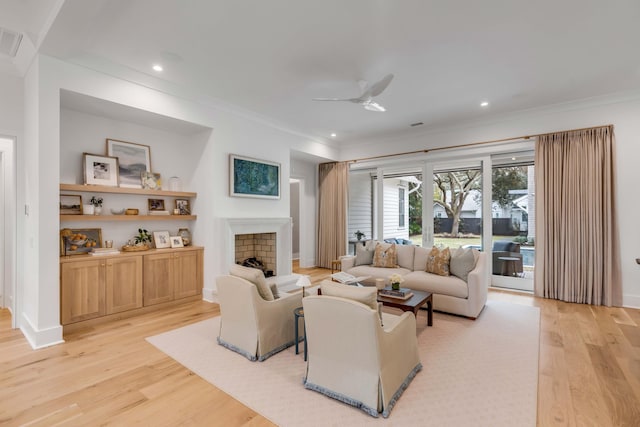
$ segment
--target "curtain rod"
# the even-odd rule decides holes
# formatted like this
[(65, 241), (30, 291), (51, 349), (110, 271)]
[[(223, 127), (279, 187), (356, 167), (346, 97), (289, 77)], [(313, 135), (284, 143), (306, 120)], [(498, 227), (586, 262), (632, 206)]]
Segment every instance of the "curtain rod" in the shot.
[[(436, 151), (453, 149), (473, 146), (504, 142), (519, 140), (527, 140), (536, 137), (549, 135), (562, 132), (573, 132), (609, 127), (613, 127), (612, 123), (607, 125), (593, 126), (594, 127), (577, 128), (568, 130), (535, 134), (499, 139), (476, 142), (451, 146), (434, 148), (392, 154), (373, 156), (343, 161), (347, 163), (355, 163), (363, 161), (392, 157), (421, 153), (427, 153), (431, 151)], [(326, 162), (329, 163), (337, 163), (335, 162)]]

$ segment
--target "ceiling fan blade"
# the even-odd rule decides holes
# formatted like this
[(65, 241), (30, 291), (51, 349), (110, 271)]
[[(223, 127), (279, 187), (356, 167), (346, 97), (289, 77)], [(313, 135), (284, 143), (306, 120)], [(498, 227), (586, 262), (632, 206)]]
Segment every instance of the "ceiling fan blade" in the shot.
[(362, 104), (366, 110), (370, 111), (379, 112), (384, 112), (387, 110), (383, 106), (375, 102), (371, 101)]
[(312, 98), (313, 101), (341, 101), (356, 102), (360, 102), (358, 99), (354, 98), (345, 99), (339, 98)]
[(392, 80), (394, 76), (393, 74), (388, 74), (382, 79), (374, 84), (367, 90), (368, 94), (369, 95), (373, 97), (377, 96), (383, 92), (385, 90)]

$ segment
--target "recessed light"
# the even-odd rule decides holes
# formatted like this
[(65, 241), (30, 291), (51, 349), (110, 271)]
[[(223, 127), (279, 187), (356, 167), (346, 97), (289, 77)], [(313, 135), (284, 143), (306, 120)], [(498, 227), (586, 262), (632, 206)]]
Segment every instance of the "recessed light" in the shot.
[(490, 103), (486, 101), (482, 101), (484, 102), (481, 102), (480, 106), (483, 107), (487, 107), (489, 104)]
[(512, 157), (511, 160), (514, 161), (516, 160), (516, 157)]
[(159, 72), (163, 71), (163, 67), (161, 65), (157, 64), (156, 64), (152, 66), (153, 70), (157, 72)]
[(331, 133), (330, 136), (335, 138), (337, 135), (336, 133)]

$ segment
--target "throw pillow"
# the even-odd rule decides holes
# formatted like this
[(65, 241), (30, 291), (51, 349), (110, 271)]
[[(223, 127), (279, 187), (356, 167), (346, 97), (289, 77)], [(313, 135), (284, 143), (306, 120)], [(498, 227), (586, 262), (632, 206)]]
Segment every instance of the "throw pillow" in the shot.
[(397, 264), (397, 252), (395, 244), (386, 244), (378, 243), (375, 248), (373, 259), (373, 267), (391, 268), (395, 268)]
[(455, 276), (458, 277), (466, 282), (469, 274), (475, 267), (476, 261), (473, 250), (470, 248), (461, 248), (456, 249), (451, 252), (450, 267), (450, 273)]
[(361, 303), (377, 311), (382, 324), (382, 316), (381, 305), (377, 301), (377, 287), (362, 287), (352, 286), (334, 282), (325, 279), (321, 284), (321, 294), (324, 296), (333, 296), (353, 300)]
[(450, 253), (449, 248), (439, 249), (438, 247), (434, 246), (431, 250), (428, 256), (427, 261), (426, 268), (426, 272), (436, 274), (443, 276), (450, 276), (450, 268), (449, 264), (450, 260)]
[(263, 272), (261, 270), (235, 264), (231, 266), (229, 273), (234, 276), (239, 277), (252, 283), (256, 286), (258, 292), (263, 299), (267, 301), (273, 301), (274, 299), (273, 293), (266, 282)]
[(363, 245), (359, 243), (355, 243), (355, 259), (354, 266), (365, 265), (370, 265), (373, 263), (373, 259), (375, 248), (369, 247), (369, 245)]

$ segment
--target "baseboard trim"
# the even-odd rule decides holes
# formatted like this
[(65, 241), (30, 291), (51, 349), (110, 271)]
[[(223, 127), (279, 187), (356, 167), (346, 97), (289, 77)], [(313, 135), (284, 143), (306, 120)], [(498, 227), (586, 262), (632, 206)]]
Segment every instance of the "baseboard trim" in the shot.
[(638, 295), (623, 295), (623, 304), (622, 302), (623, 307), (627, 308), (640, 309), (640, 296)]
[(31, 346), (35, 350), (59, 344), (64, 343), (62, 326), (58, 325), (50, 328), (40, 330), (35, 327), (33, 323), (25, 313), (22, 314), (22, 322), (20, 322), (20, 329)]

